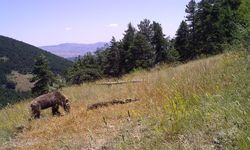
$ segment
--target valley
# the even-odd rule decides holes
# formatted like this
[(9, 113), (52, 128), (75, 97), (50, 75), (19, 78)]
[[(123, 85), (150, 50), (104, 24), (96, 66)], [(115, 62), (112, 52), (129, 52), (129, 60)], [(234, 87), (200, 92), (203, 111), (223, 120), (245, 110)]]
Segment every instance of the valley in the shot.
[(70, 60), (73, 60), (79, 56), (83, 56), (88, 52), (95, 52), (98, 48), (102, 48), (105, 47), (106, 42), (96, 42), (98, 43), (90, 44), (84, 44), (70, 43), (66, 43), (57, 45), (45, 46), (41, 46), (40, 48), (44, 50), (52, 53), (58, 56), (66, 58)]

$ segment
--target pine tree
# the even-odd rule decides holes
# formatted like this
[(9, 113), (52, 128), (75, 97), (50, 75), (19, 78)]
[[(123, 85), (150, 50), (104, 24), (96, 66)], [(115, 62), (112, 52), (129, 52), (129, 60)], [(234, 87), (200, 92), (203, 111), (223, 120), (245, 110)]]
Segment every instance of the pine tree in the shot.
[(104, 74), (105, 67), (107, 60), (108, 50), (108, 46), (106, 46), (102, 48), (98, 48), (96, 52), (94, 53), (96, 57), (96, 62), (100, 70), (101, 74)]
[(223, 40), (223, 31), (222, 33), (223, 28), (220, 25), (221, 18), (220, 17), (220, 7), (218, 1), (212, 0), (203, 0), (198, 4), (197, 19), (196, 34), (197, 38), (198, 52), (204, 54), (215, 54), (219, 52), (221, 52), (222, 48)]
[(196, 31), (198, 47), (200, 53), (207, 54), (215, 54), (223, 51), (223, 45), (228, 44), (230, 44), (236, 37), (235, 38), (235, 33), (236, 33), (239, 20), (238, 20), (236, 15), (240, 5), (241, 0), (202, 0), (198, 3), (198, 7), (196, 19), (197, 20)]
[(72, 68), (69, 70), (68, 74), (67, 81), (72, 84), (82, 84), (83, 82), (87, 82), (96, 80), (100, 78), (101, 77), (101, 73), (100, 69), (97, 64), (96, 58), (93, 54), (89, 53), (86, 54), (82, 57), (84, 58), (79, 58), (74, 64)]
[(167, 59), (167, 55), (166, 42), (164, 37), (165, 35), (163, 33), (161, 25), (159, 23), (153, 22), (153, 31), (152, 44), (155, 51), (155, 64), (166, 61)]
[(238, 27), (237, 33), (239, 40), (243, 41), (242, 42), (243, 44), (244, 42), (246, 46), (250, 47), (249, 45), (250, 41), (250, 12), (249, 14), (250, 10), (250, 1), (248, 0), (241, 0), (241, 4), (237, 12), (237, 15), (239, 19), (238, 22), (239, 22)]
[(119, 46), (119, 44), (113, 36), (112, 39), (110, 43), (111, 43), (111, 45), (107, 50), (107, 57), (106, 61), (107, 61), (104, 69), (104, 73), (111, 76), (116, 77), (120, 75), (121, 75), (121, 69), (120, 65), (121, 57)]
[(81, 60), (80, 55), (75, 61), (72, 67), (68, 70), (67, 75), (67, 79), (66, 79), (68, 83), (75, 84), (80, 84), (83, 82), (79, 79), (81, 79), (80, 69), (81, 65)]
[(240, 6), (242, 0), (222, 0), (217, 3), (219, 3), (220, 11), (220, 18), (221, 16), (220, 26), (223, 30), (222, 29), (223, 34), (222, 34), (224, 38), (223, 37), (224, 42), (229, 43), (230, 43), (236, 38), (235, 35), (239, 21), (239, 16), (237, 16), (238, 10)]
[(32, 89), (32, 95), (33, 93), (36, 97), (37, 96), (48, 93), (50, 91), (50, 87), (52, 87), (54, 82), (55, 82), (55, 79), (52, 72), (50, 70), (48, 66), (48, 62), (44, 55), (40, 55), (35, 61), (35, 63), (33, 71), (32, 70), (33, 78), (31, 80), (32, 83), (34, 83), (34, 87)]
[(185, 12), (187, 13), (186, 20), (188, 23), (189, 21), (189, 27), (192, 33), (194, 33), (195, 27), (195, 19), (197, 11), (197, 5), (195, 0), (191, 0), (186, 7)]
[(124, 37), (122, 41), (123, 49), (122, 47), (121, 56), (122, 60), (121, 63), (122, 69), (122, 73), (127, 73), (133, 69), (134, 59), (133, 61), (132, 54), (132, 50), (131, 48), (133, 45), (136, 32), (136, 30), (132, 25), (130, 22), (128, 25), (128, 28), (125, 32)]
[(181, 61), (184, 61), (190, 58), (191, 58), (192, 54), (191, 50), (189, 48), (189, 31), (187, 23), (184, 21), (182, 21), (180, 25), (178, 30), (177, 30), (175, 42), (175, 48), (179, 53)]
[(176, 50), (175, 45), (175, 39), (172, 39), (169, 37), (166, 38), (168, 53), (168, 58), (167, 63), (169, 63), (177, 61), (180, 59), (180, 55), (178, 51)]
[(137, 33), (135, 39), (134, 44), (132, 48), (133, 57), (134, 61), (134, 68), (149, 68), (153, 66), (154, 62), (154, 52), (152, 47), (149, 41), (148, 41), (146, 36), (140, 33)]
[(195, 32), (196, 26), (196, 22), (197, 8), (197, 4), (195, 0), (191, 0), (186, 7), (185, 11), (187, 14), (186, 18), (186, 22), (188, 22), (189, 34), (189, 41), (188, 46), (190, 51), (192, 51), (194, 52), (189, 54), (192, 55), (189, 57), (194, 57), (196, 53), (195, 50), (196, 52), (196, 44), (197, 42), (195, 33), (197, 32)]
[(152, 25), (150, 20), (146, 19), (142, 20), (144, 21), (141, 21), (139, 25), (138, 24), (139, 33), (144, 35), (147, 39), (147, 40), (151, 42), (153, 35), (153, 30)]

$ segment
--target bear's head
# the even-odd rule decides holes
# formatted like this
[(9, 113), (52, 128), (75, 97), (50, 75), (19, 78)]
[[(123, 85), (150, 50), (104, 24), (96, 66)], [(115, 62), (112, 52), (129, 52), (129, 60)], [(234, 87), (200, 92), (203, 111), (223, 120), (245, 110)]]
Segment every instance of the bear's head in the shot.
[(69, 113), (70, 111), (70, 103), (68, 99), (66, 99), (64, 104), (63, 105), (64, 110)]

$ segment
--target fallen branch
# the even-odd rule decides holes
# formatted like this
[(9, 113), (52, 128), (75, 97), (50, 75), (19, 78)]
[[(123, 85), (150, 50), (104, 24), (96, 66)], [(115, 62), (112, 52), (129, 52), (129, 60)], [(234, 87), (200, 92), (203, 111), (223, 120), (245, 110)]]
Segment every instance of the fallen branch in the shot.
[(98, 85), (111, 85), (122, 84), (135, 83), (139, 83), (144, 81), (142, 80), (132, 80), (130, 81), (122, 81), (110, 82), (96, 83)]
[(131, 99), (119, 100), (115, 99), (115, 100), (105, 102), (101, 102), (90, 105), (87, 107), (87, 110), (91, 110), (96, 109), (103, 107), (107, 107), (113, 105), (121, 104), (125, 104), (133, 102), (139, 101), (139, 99)]

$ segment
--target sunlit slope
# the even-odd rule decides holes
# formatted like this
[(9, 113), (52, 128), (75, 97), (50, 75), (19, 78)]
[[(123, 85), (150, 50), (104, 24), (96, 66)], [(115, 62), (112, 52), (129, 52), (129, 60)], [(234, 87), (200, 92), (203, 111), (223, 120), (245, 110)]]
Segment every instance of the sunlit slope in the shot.
[[(62, 92), (72, 101), (72, 112), (61, 117), (52, 117), (50, 110), (43, 111), (42, 119), (29, 121), (30, 115), (29, 100), (6, 108), (0, 111), (0, 140), (3, 149), (11, 148), (20, 149), (134, 149), (216, 149), (220, 148), (227, 149), (249, 149), (250, 145), (249, 137), (250, 133), (249, 126), (250, 126), (249, 71), (249, 53), (240, 51), (242, 52), (232, 52), (208, 58), (190, 62), (185, 64), (172, 67), (166, 65), (147, 71), (138, 71), (125, 76), (120, 80), (143, 80), (144, 82), (132, 84), (124, 84), (108, 86), (93, 83), (64, 88)], [(138, 98), (140, 101), (124, 105), (116, 105), (95, 110), (87, 111), (86, 109), (89, 104), (116, 99), (125, 99), (128, 98)], [(104, 82), (105, 80), (97, 82)]]

